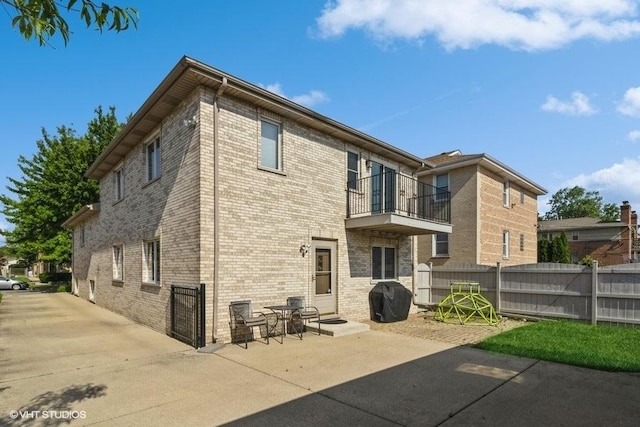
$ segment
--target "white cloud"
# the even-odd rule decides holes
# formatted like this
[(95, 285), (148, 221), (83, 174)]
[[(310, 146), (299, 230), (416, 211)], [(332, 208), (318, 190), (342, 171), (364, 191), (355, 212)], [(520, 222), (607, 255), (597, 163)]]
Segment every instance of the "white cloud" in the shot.
[(547, 98), (546, 102), (541, 106), (542, 110), (550, 112), (558, 112), (558, 113), (576, 116), (586, 116), (595, 114), (598, 110), (591, 105), (588, 97), (579, 91), (577, 91), (572, 93), (571, 97), (571, 101), (562, 101), (550, 95)]
[(619, 104), (617, 109), (621, 114), (629, 116), (640, 116), (640, 87), (635, 87), (627, 90), (621, 103)]
[(296, 103), (303, 105), (307, 107), (311, 107), (318, 104), (329, 101), (329, 98), (324, 92), (316, 90), (312, 90), (305, 94), (298, 95), (290, 97), (284, 94), (284, 92), (282, 89), (281, 84), (276, 82), (276, 83), (266, 85), (258, 84), (263, 88), (280, 96), (288, 99)]
[(634, 130), (628, 133), (628, 139), (634, 142), (640, 140), (640, 130)]
[(320, 17), (316, 19), (318, 35), (323, 38), (341, 37), (349, 29), (363, 30), (378, 41), (389, 41), (395, 39), (419, 41), (433, 35), (447, 50), (472, 48), (484, 44), (494, 44), (518, 50), (534, 51), (560, 48), (580, 39), (593, 39), (605, 41), (624, 40), (640, 35), (640, 22), (637, 15), (637, 2), (633, 0), (479, 0), (336, 0), (327, 2)]
[(599, 191), (605, 203), (614, 203), (618, 204), (625, 200), (632, 201), (632, 207), (636, 202), (636, 207), (640, 212), (640, 157), (634, 158), (626, 158), (619, 163), (617, 163), (589, 174), (581, 174), (565, 182), (561, 188), (572, 187), (577, 185), (591, 191)]

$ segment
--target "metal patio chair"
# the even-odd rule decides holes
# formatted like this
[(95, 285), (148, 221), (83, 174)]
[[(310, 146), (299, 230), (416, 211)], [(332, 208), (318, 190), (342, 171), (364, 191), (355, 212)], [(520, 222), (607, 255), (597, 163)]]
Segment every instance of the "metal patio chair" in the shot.
[(290, 320), (290, 324), (295, 333), (302, 339), (302, 334), (305, 328), (307, 322), (313, 319), (317, 319), (318, 329), (318, 335), (321, 335), (320, 324), (320, 317), (319, 310), (313, 306), (307, 306), (305, 302), (305, 297), (301, 296), (287, 297), (287, 306), (296, 307), (291, 311)]
[[(231, 335), (232, 335), (232, 342), (237, 343), (239, 338), (244, 340), (245, 349), (247, 349), (249, 337), (253, 340), (253, 328), (260, 327), (261, 336), (265, 336), (266, 344), (269, 344), (269, 324), (268, 319), (262, 312), (253, 312), (251, 300), (241, 300), (239, 301), (232, 301), (229, 306)], [(264, 329), (264, 335), (262, 332)]]

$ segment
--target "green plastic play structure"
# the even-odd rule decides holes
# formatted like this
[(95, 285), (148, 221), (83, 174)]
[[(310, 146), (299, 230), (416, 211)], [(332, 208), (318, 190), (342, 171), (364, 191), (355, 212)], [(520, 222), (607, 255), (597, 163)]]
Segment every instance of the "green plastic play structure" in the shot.
[(450, 294), (443, 299), (438, 305), (434, 319), (443, 322), (449, 319), (457, 319), (461, 325), (466, 323), (473, 318), (480, 318), (490, 325), (494, 326), (498, 324), (499, 320), (493, 306), (485, 297), (480, 294), (480, 286), (478, 282), (452, 282), (450, 286)]

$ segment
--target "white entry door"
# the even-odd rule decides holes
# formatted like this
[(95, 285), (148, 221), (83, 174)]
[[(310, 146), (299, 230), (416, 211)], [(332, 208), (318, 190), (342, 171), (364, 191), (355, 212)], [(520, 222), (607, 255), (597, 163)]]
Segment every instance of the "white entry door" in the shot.
[(312, 274), (313, 294), (313, 298), (312, 305), (316, 306), (321, 314), (333, 314), (337, 312), (336, 265), (337, 267), (336, 258), (337, 245), (335, 241), (327, 241), (315, 240), (312, 245), (313, 255), (313, 270)]

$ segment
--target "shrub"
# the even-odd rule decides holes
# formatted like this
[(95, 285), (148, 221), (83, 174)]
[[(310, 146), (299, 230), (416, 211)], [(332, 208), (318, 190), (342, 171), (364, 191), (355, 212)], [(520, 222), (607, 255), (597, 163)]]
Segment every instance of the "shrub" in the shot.
[(41, 283), (58, 282), (71, 282), (71, 273), (65, 272), (46, 272), (48, 273), (43, 273), (39, 275), (39, 280)]
[(70, 292), (70, 286), (68, 285), (59, 285), (57, 288), (56, 292)]

